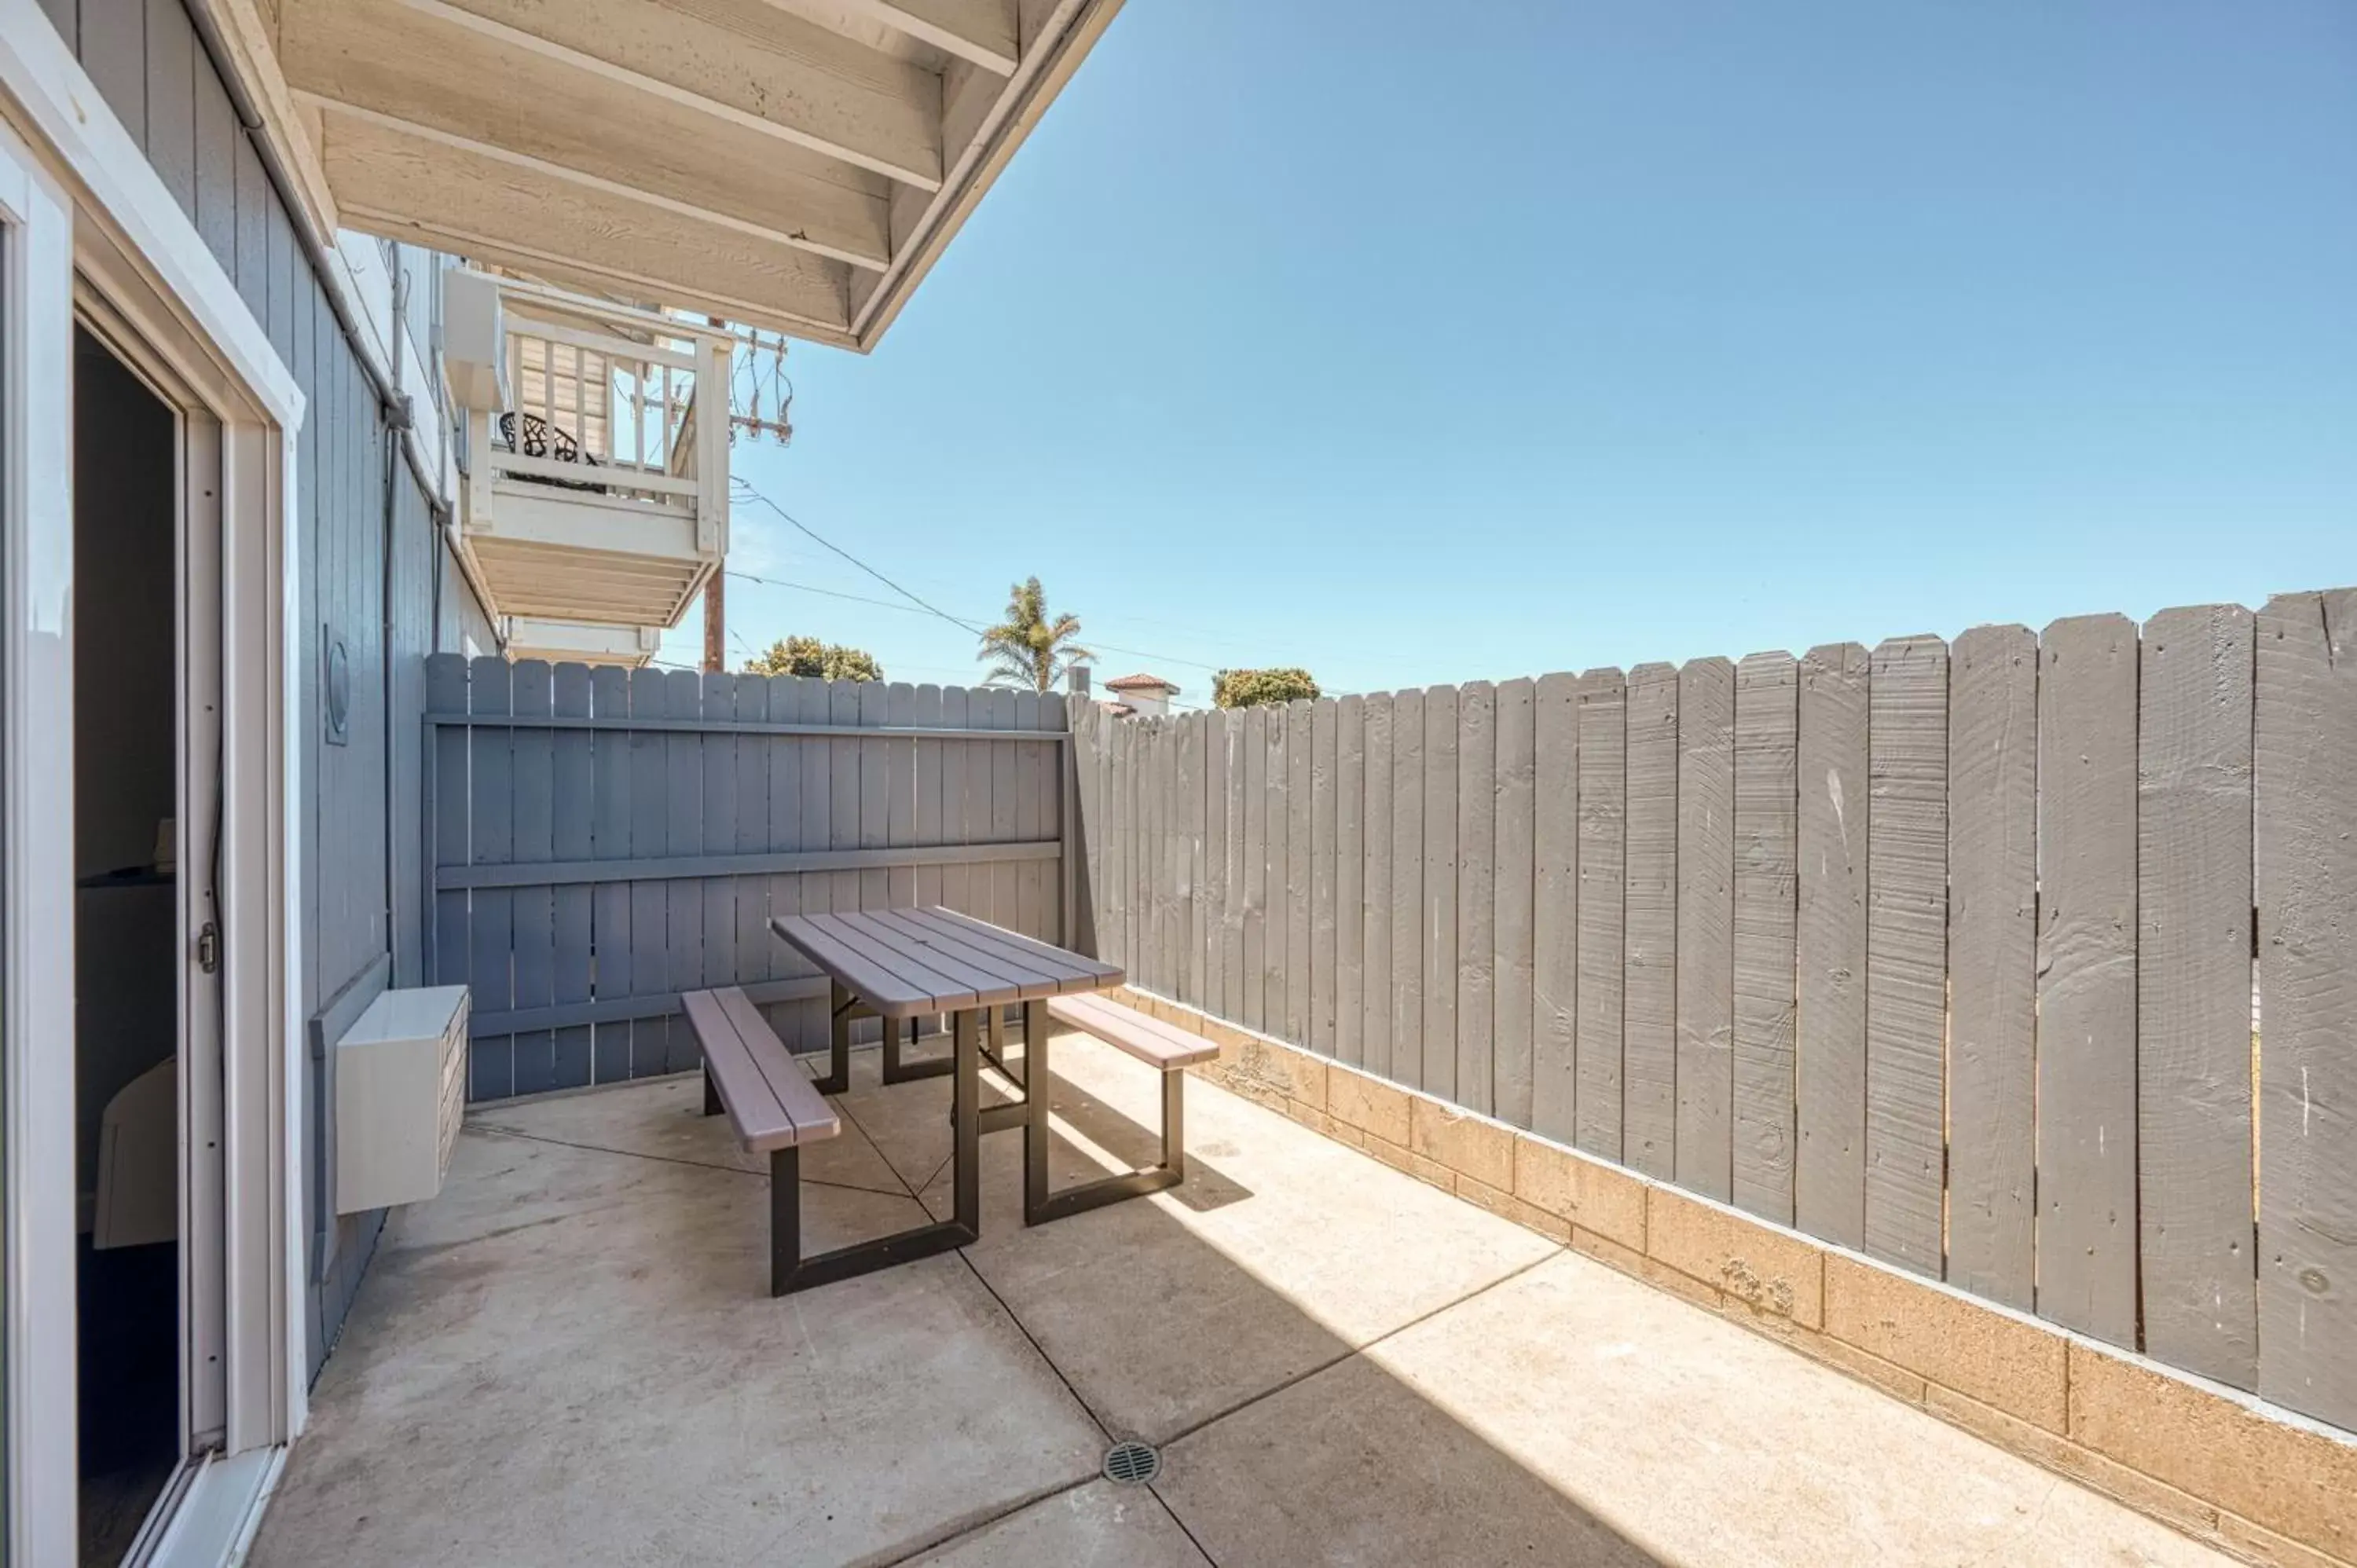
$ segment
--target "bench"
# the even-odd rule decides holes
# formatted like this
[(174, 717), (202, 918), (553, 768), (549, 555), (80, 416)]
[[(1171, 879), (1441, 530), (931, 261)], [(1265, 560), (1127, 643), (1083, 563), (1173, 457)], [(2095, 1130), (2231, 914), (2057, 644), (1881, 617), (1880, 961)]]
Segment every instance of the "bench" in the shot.
[(705, 1115), (727, 1112), (744, 1148), (770, 1157), (771, 1294), (784, 1294), (842, 1275), (837, 1272), (812, 1268), (825, 1259), (803, 1260), (800, 1254), (800, 1148), (836, 1137), (842, 1122), (739, 987), (684, 993), (682, 999), (689, 1022), (702, 1047)]
[[(1183, 1089), (1186, 1066), (1217, 1058), (1218, 1046), (1094, 993), (1073, 993), (1027, 1004), (1025, 1026), (1026, 1224), (1037, 1224), (1180, 1185), (1185, 1176)], [(1162, 1158), (1159, 1165), (1079, 1184), (1051, 1196), (1048, 1191), (1048, 1034), (1050, 1022), (1088, 1035), (1162, 1073)]]

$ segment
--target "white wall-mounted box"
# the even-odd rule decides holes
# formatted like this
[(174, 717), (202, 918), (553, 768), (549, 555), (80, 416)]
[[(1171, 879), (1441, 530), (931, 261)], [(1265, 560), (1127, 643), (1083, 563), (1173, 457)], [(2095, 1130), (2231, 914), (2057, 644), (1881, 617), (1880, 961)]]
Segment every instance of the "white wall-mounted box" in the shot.
[(336, 1044), (336, 1210), (346, 1215), (431, 1198), (439, 1191), (464, 1112), (468, 988), (461, 985), (384, 991)]

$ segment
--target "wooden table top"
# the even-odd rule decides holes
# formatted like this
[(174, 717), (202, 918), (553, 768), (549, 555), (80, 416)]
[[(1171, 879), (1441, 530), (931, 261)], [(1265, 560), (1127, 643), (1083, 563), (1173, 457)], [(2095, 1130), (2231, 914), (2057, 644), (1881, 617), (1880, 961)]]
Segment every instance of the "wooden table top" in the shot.
[(770, 929), (882, 1016), (900, 1019), (1118, 987), (1126, 978), (1121, 968), (1022, 936), (947, 908), (926, 907), (887, 910), (772, 917)]

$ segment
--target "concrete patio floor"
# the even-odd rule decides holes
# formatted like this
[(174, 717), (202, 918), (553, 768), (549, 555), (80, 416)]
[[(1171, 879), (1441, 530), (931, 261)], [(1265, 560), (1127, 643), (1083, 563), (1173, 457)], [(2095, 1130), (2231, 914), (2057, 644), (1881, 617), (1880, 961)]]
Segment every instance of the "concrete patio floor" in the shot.
[[(279, 1565), (687, 1563), (1189, 1564), (2195, 1564), (2228, 1558), (1834, 1372), (1199, 1080), (1189, 1085), (1189, 1180), (1181, 1189), (1026, 1230), (1020, 1224), (1020, 1134), (985, 1142), (985, 1235), (965, 1251), (780, 1300), (766, 1295), (766, 1162), (736, 1150), (724, 1119), (702, 1119), (697, 1083), (681, 1079), (491, 1108), (472, 1116), (442, 1197), (393, 1216), (250, 1558)], [(804, 1156), (806, 1244), (812, 1251), (905, 1226), (948, 1202), (945, 1079), (879, 1089), (872, 1050), (857, 1057), (844, 1137)], [(1157, 1090), (1150, 1073), (1084, 1039), (1057, 1037), (1058, 1179), (1151, 1157)], [(1107, 1443), (1129, 1437), (1164, 1446), (1163, 1477), (1148, 1488), (1097, 1479)]]

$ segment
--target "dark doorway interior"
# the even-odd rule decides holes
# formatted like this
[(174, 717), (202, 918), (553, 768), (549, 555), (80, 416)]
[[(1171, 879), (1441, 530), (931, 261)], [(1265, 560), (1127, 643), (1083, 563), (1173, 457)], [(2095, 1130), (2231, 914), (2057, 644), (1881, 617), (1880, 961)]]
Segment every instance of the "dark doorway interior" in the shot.
[(176, 761), (178, 751), (177, 417), (98, 338), (78, 330), (75, 371), (75, 696), (76, 1022), (81, 1502), (83, 1564), (113, 1564), (122, 1559), (181, 1457), (178, 1181)]

